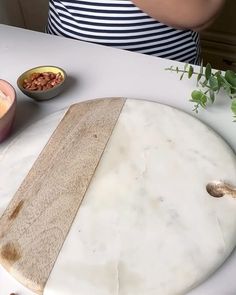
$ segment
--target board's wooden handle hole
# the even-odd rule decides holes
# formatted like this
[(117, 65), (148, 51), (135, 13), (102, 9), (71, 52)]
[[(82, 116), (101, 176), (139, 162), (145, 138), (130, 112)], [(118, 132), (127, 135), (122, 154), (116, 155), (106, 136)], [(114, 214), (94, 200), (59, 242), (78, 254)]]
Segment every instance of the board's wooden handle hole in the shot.
[(208, 183), (206, 187), (207, 192), (213, 197), (218, 198), (225, 197), (223, 196), (228, 195), (234, 198), (236, 198), (236, 187), (233, 186), (229, 184), (222, 181), (213, 181), (209, 183)]

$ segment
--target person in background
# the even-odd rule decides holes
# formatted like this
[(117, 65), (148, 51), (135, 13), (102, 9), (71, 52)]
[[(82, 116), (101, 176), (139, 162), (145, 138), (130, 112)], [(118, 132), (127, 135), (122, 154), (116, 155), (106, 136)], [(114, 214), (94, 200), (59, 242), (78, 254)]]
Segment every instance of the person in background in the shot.
[(224, 4), (225, 0), (117, 0), (49, 0), (49, 12), (48, 23), (46, 29), (47, 33), (53, 34), (113, 47), (189, 63), (195, 64), (199, 64), (199, 31), (211, 24), (214, 20)]

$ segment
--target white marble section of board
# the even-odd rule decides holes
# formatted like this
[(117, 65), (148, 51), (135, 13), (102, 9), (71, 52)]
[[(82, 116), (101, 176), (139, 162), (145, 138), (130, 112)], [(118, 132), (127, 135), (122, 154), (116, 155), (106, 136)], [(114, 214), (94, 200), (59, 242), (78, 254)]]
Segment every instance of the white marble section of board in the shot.
[(175, 109), (155, 103), (143, 101), (127, 100), (117, 124), (93, 179), (45, 288), (44, 295), (69, 295), (73, 294), (94, 295), (163, 295), (183, 294), (205, 279), (220, 266), (233, 249), (236, 242), (236, 201), (229, 197), (214, 199), (207, 194), (205, 187), (208, 181), (219, 179), (235, 182), (236, 176), (236, 160), (234, 154), (224, 141), (202, 123), (190, 116)]
[(0, 145), (0, 216), (4, 212), (21, 183), (26, 176), (33, 164), (55, 129), (66, 110), (63, 110), (52, 114), (37, 122), (27, 128), (21, 133), (17, 134), (10, 140), (5, 142)]

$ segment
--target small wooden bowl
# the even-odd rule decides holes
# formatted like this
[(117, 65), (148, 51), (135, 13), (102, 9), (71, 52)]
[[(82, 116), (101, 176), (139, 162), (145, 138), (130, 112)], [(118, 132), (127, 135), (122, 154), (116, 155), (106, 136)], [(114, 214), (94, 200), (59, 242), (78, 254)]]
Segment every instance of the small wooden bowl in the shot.
[[(64, 89), (65, 81), (67, 76), (65, 71), (62, 69), (58, 67), (54, 66), (39, 66), (34, 68), (33, 68), (26, 71), (22, 74), (20, 76), (17, 80), (17, 85), (22, 92), (29, 97), (30, 97), (38, 101), (41, 101), (48, 100), (60, 94)], [(29, 78), (33, 73), (43, 73), (46, 72), (51, 72), (57, 74), (57, 73), (61, 73), (63, 80), (60, 84), (57, 85), (52, 88), (45, 90), (29, 90), (24, 88), (23, 86), (24, 80)]]
[(4, 80), (0, 79), (0, 87), (1, 93), (2, 91), (6, 97), (7, 95), (7, 100), (9, 101), (9, 105), (4, 113), (0, 118), (0, 142), (7, 138), (11, 131), (14, 122), (16, 111), (16, 93), (14, 87), (8, 82)]

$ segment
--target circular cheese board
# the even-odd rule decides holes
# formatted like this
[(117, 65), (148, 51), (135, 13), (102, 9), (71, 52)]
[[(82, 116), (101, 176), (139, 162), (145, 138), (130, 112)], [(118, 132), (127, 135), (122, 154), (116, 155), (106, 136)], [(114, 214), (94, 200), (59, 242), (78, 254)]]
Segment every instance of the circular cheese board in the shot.
[[(233, 184), (236, 178), (236, 161), (235, 154), (223, 139), (196, 118), (174, 108), (149, 101), (119, 98), (93, 100), (80, 103), (71, 107), (63, 118), (64, 111), (50, 116), (30, 127), (11, 145), (0, 154), (1, 161), (0, 178), (9, 183), (20, 170), (15, 186), (0, 187), (3, 201), (0, 205), (5, 211), (0, 221), (0, 262), (17, 280), (38, 294), (51, 295), (68, 295), (72, 294), (95, 295), (144, 295), (170, 295), (185, 294), (205, 280), (223, 263), (235, 247), (236, 241), (236, 201), (230, 193), (226, 194), (221, 198), (214, 198), (207, 192), (207, 185), (215, 181), (220, 181)], [(12, 155), (21, 147), (24, 149), (20, 157), (13, 159)], [(35, 136), (36, 130), (43, 136), (36, 141)], [(31, 143), (25, 144), (31, 138)], [(10, 192), (13, 198), (9, 200)]]

